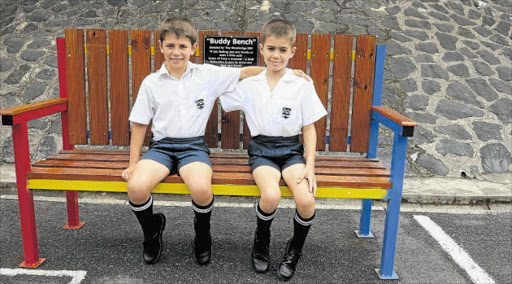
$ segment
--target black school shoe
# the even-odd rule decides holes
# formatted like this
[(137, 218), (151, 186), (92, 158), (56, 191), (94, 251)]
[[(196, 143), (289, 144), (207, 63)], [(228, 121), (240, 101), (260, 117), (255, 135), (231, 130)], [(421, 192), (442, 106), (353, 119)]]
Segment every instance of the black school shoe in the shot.
[(296, 267), (298, 262), (301, 257), (302, 253), (301, 251), (291, 246), (291, 240), (289, 240), (286, 247), (284, 256), (282, 261), (279, 266), (279, 273), (281, 277), (285, 280), (290, 280), (293, 276), (296, 270)]
[(159, 259), (161, 255), (163, 247), (163, 243), (162, 238), (164, 228), (165, 230), (166, 218), (162, 213), (158, 213), (154, 214), (160, 217), (161, 221), (160, 228), (156, 234), (152, 238), (148, 239), (145, 238), (143, 244), (144, 249), (143, 252), (143, 257), (144, 261), (148, 264), (152, 264), (156, 263)]
[(264, 273), (268, 272), (270, 263), (269, 259), (269, 251), (270, 239), (266, 242), (260, 238), (259, 240), (257, 230), (256, 230), (254, 238), (254, 242), (252, 250), (252, 263), (254, 268), (256, 272), (260, 273)]
[(194, 226), (196, 234), (194, 241), (194, 253), (196, 260), (199, 265), (205, 265), (210, 262), (211, 254), (212, 237), (208, 226), (207, 231), (208, 232), (204, 232), (204, 228), (200, 228), (196, 218), (194, 218)]

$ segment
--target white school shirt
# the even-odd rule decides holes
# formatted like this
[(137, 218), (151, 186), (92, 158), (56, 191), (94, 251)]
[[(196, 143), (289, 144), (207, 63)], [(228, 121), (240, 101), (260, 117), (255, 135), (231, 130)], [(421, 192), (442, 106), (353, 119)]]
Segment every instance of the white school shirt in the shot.
[(315, 90), (313, 83), (294, 75), (292, 70), (288, 68), (271, 93), (266, 78), (266, 69), (256, 76), (247, 78), (238, 83), (234, 92), (223, 94), (220, 99), (224, 111), (242, 110), (244, 111), (250, 131), (252, 137), (259, 135), (288, 137), (297, 135), (302, 133), (302, 127), (315, 122), (327, 114), (326, 110), (319, 98)]
[(207, 64), (200, 65), (188, 62), (185, 72), (179, 80), (170, 75), (164, 63), (158, 71), (147, 76), (143, 81), (141, 85), (130, 115), (129, 120), (140, 124), (148, 125), (152, 119), (152, 127), (153, 139), (157, 141), (166, 137), (173, 138), (184, 138), (204, 136), (207, 122), (209, 118), (216, 99), (225, 92), (233, 91), (240, 77), (240, 68), (233, 68), (219, 67)]

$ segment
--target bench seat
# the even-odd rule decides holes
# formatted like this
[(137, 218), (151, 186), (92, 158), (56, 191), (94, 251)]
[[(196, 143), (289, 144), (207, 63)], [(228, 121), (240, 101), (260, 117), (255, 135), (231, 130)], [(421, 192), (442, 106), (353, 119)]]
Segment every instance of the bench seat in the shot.
[[(90, 191), (103, 191), (126, 192), (126, 182), (120, 177), (123, 170), (127, 168), (129, 160), (129, 151), (85, 149), (75, 149), (73, 150), (64, 150), (32, 165), (31, 171), (27, 172), (28, 188), (33, 189)], [(357, 157), (326, 155), (316, 157), (316, 175), (318, 187), (317, 197), (323, 197), (338, 198), (342, 197), (349, 198), (385, 199), (388, 191), (391, 187), (390, 173), (383, 164), (376, 159), (370, 159), (363, 157)], [(259, 192), (252, 177), (248, 163), (248, 155), (233, 153), (212, 153), (211, 158), (214, 173), (212, 180), (214, 194), (221, 195), (233, 195), (258, 196)], [(180, 177), (175, 174), (169, 176), (158, 186), (154, 189), (154, 193), (170, 193), (185, 194), (189, 193)], [(282, 196), (291, 196), (291, 193), (281, 179)], [(117, 181), (117, 185), (112, 184)]]

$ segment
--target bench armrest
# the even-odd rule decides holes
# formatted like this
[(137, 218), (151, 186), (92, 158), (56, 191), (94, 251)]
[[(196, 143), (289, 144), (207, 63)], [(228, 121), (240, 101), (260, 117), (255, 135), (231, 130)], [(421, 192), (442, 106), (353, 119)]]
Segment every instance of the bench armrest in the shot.
[(401, 136), (406, 137), (413, 137), (414, 128), (417, 124), (417, 122), (390, 109), (386, 107), (380, 106), (372, 106), (372, 118), (397, 133)]
[(0, 110), (0, 114), (2, 117), (2, 125), (15, 125), (49, 115), (67, 110), (67, 98), (58, 98), (26, 105)]

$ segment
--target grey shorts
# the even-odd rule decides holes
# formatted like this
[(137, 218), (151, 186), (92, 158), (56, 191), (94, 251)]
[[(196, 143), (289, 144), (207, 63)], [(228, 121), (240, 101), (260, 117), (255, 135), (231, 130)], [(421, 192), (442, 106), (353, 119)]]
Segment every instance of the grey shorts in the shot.
[(205, 143), (203, 137), (194, 137), (190, 138), (165, 138), (157, 141), (151, 140), (149, 150), (140, 159), (149, 159), (157, 162), (165, 166), (170, 170), (171, 174), (179, 173), (179, 169), (186, 164), (199, 161), (204, 163), (212, 167), (209, 156), (210, 152)]
[(259, 135), (251, 138), (248, 149), (249, 159), (249, 164), (251, 167), (251, 171), (254, 171), (257, 167), (267, 165), (275, 168), (281, 172), (288, 167), (295, 164), (306, 164), (306, 161), (304, 157), (304, 146), (299, 140), (299, 136), (285, 137), (275, 137)]

